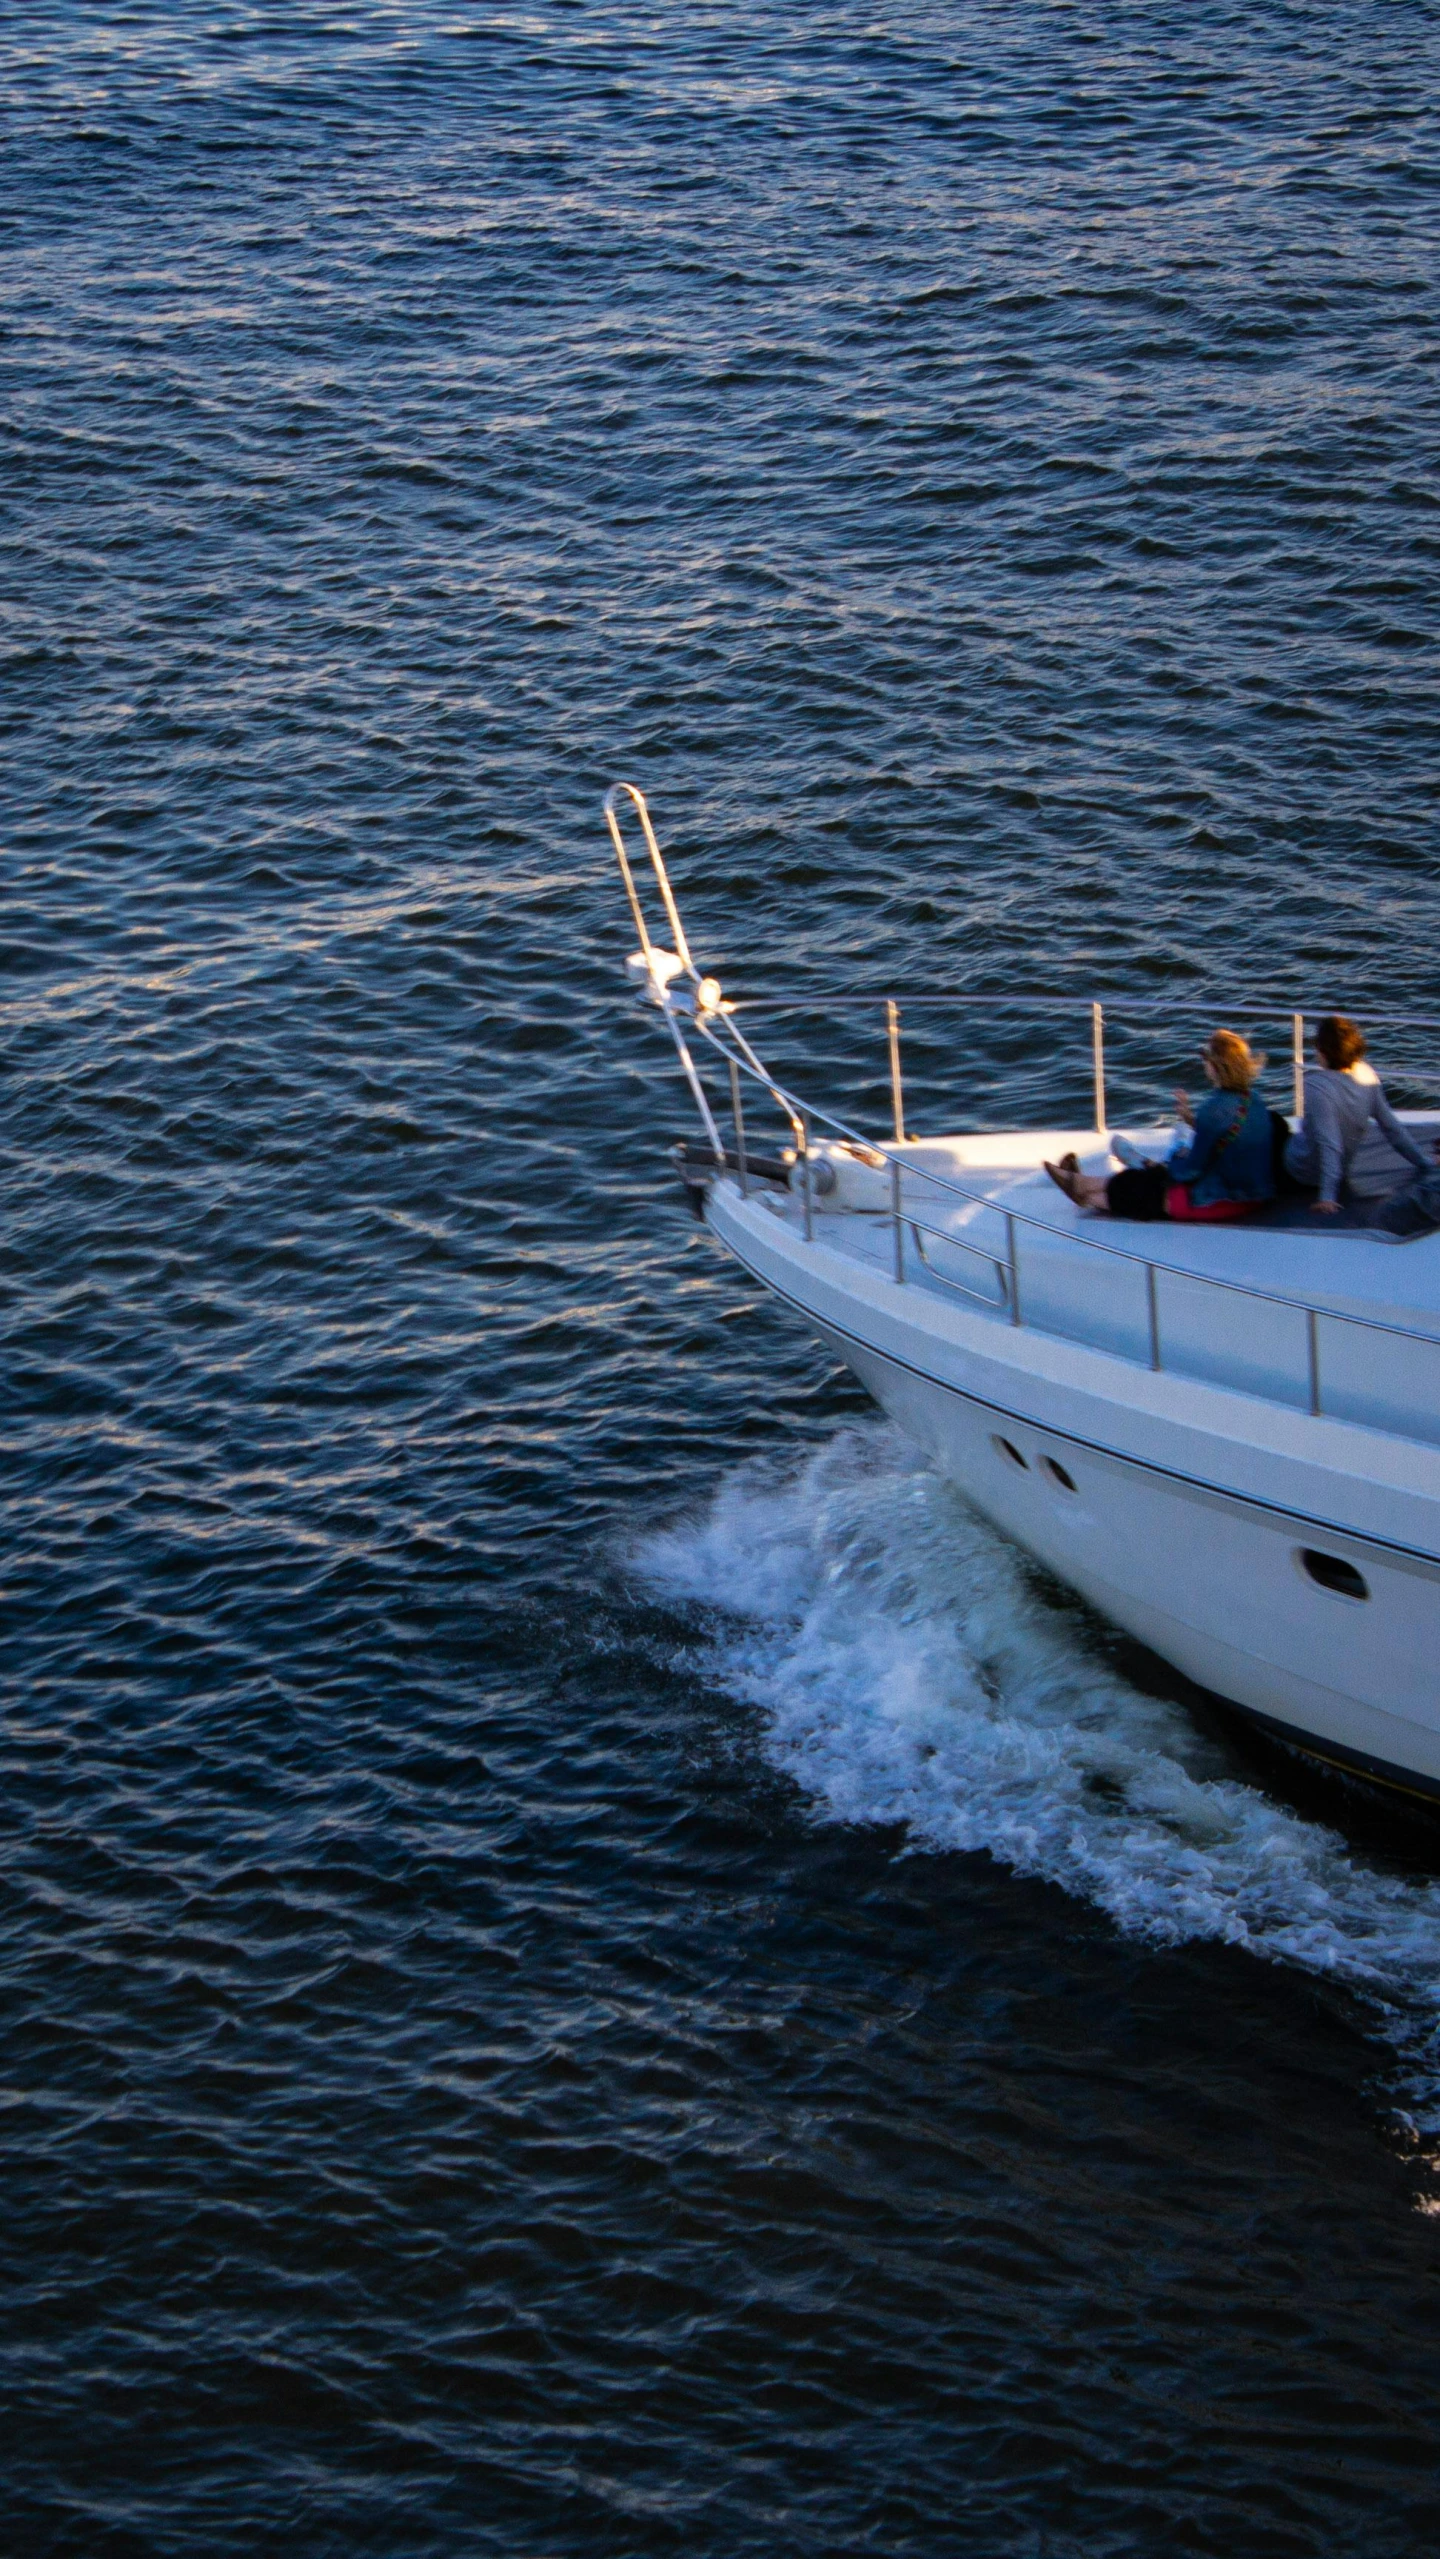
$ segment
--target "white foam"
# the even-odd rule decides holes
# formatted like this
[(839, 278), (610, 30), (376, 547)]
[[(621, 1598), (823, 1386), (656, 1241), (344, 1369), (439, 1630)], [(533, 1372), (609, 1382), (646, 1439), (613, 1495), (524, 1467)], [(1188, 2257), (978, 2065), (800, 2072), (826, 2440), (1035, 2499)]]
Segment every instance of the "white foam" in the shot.
[(1162, 1943), (1214, 1938), (1340, 1980), (1365, 1997), (1405, 2053), (1409, 2103), (1427, 2130), (1440, 2130), (1440, 1884), (1379, 1871), (1331, 1830), (1243, 1781), (1183, 1707), (1145, 1695), (1113, 1669), (1082, 1618), (1041, 1596), (1019, 1557), (893, 1430), (882, 1424), (845, 1431), (787, 1478), (753, 1465), (727, 1479), (703, 1515), (648, 1539), (634, 1560), (649, 1585), (717, 1612), (706, 1636), (708, 1673), (762, 1710), (768, 1753), (806, 1788), (822, 1818), (905, 1826), (913, 1849), (979, 1850), (1097, 1905), (1124, 1932)]

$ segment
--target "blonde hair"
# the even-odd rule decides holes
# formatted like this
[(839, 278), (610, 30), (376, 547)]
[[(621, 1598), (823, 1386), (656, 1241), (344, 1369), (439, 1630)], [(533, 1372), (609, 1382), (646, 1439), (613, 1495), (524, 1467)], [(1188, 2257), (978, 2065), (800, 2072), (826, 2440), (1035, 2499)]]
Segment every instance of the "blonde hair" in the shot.
[(1267, 1060), (1263, 1052), (1254, 1051), (1241, 1036), (1226, 1028), (1219, 1028), (1212, 1032), (1206, 1044), (1206, 1052), (1222, 1090), (1248, 1094), (1264, 1070)]

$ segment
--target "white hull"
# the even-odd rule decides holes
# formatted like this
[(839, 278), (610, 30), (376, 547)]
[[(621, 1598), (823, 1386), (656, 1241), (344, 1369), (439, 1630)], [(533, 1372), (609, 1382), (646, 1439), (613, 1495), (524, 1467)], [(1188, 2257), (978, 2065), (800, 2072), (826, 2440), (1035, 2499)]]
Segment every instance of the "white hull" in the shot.
[[(720, 1179), (710, 1192), (709, 1223), (738, 1259), (798, 1312), (981, 1511), (1104, 1614), (1204, 1688), (1275, 1725), (1298, 1744), (1374, 1777), (1440, 1796), (1440, 1452), (1397, 1434), (1309, 1413), (1193, 1377), (1156, 1373), (1086, 1344), (1006, 1323), (928, 1287), (902, 1286), (823, 1237), (806, 1242), (790, 1215)], [(1362, 1599), (1316, 1584), (1305, 1554), (1354, 1567), (1369, 1595)]]
[[(663, 1018), (706, 1136), (694, 1182), (713, 1230), (747, 1268), (801, 1314), (982, 1511), (1096, 1607), (1192, 1679), (1312, 1750), (1409, 1790), (1440, 1797), (1440, 1230), (1408, 1246), (1305, 1215), (1229, 1226), (1088, 1220), (1046, 1180), (1042, 1166), (1071, 1150), (1096, 1174), (1110, 1170), (1101, 1005), (1090, 1007), (1096, 1113), (1093, 1131), (1014, 1130), (906, 1140), (897, 1004), (886, 1004), (895, 1138), (880, 1145), (775, 1082), (717, 983), (695, 967), (642, 792), (626, 783), (607, 795), (606, 816), (641, 947), (626, 962), (635, 992)], [(616, 812), (626, 799), (638, 815), (674, 949), (652, 942)], [(748, 1157), (740, 1087), (778, 1102), (797, 1140), (792, 1159)], [(1378, 1197), (1409, 1170), (1382, 1132), (1376, 1161), (1356, 1155), (1349, 1178)], [(735, 1148), (728, 1154), (690, 1042), (708, 1062), (726, 1066)], [(1421, 1159), (1440, 1137), (1435, 1113), (1409, 1113)], [(1121, 1131), (1152, 1158), (1172, 1131)], [(1304, 1023), (1294, 1015), (1297, 1097)]]

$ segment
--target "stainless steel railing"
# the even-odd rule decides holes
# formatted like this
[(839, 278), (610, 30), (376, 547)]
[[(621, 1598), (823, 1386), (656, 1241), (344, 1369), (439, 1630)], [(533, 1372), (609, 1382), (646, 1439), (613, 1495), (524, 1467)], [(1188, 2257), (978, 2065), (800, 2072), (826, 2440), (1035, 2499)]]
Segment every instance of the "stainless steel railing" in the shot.
[[(906, 1006), (919, 1012), (997, 1006), (1010, 1013), (1037, 1013), (1052, 1021), (1070, 1006), (1089, 1017), (1096, 1132), (1104, 1135), (1108, 1125), (1106, 1099), (1107, 1031), (1114, 1020), (1194, 1016), (1213, 1023), (1218, 1012), (1215, 1000), (1121, 997), (1105, 1001), (1062, 994), (1028, 997), (983, 988), (935, 994), (907, 993)], [(1321, 1005), (1295, 1011), (1290, 997), (1261, 994), (1232, 1006), (1233, 1018), (1253, 1022), (1285, 1023), (1289, 1033), (1293, 1112), (1298, 1118), (1303, 1110), (1306, 1030), (1329, 1008)], [(821, 986), (794, 997), (747, 999), (728, 1009), (747, 1019), (854, 1003), (854, 990)], [(1440, 1018), (1366, 1007), (1366, 1020), (1377, 1029), (1440, 1034)], [(899, 1075), (900, 1008), (894, 998), (885, 998), (892, 1087)]]
[[(1440, 1346), (1440, 1334), (1315, 1304), (1311, 1300), (1211, 1273), (1185, 1270), (1093, 1233), (1067, 1232), (1029, 1211), (1000, 1206), (989, 1194), (902, 1154), (904, 1119), (899, 1007), (887, 998), (885, 1012), (895, 1136), (888, 1144), (863, 1134), (840, 1117), (790, 1091), (761, 1060), (735, 1016), (790, 1008), (794, 998), (737, 1006), (725, 1000), (715, 979), (701, 976), (692, 958), (642, 793), (626, 783), (607, 794), (605, 811), (642, 947), (631, 966), (667, 1023), (721, 1171), (728, 1158), (682, 1025), (688, 1024), (727, 1067), (740, 1193), (750, 1195), (749, 1153), (741, 1093), (742, 1076), (761, 1084), (792, 1124), (801, 1179), (801, 1224), (806, 1243), (816, 1240), (812, 1131), (817, 1123), (889, 1173), (893, 1276), (898, 1285), (906, 1284), (905, 1228), (931, 1279), (977, 1297), (935, 1267), (920, 1241), (924, 1235), (989, 1264), (996, 1274), (1000, 1301), (1012, 1326), (1024, 1325), (1019, 1230), (1133, 1266), (1143, 1274), (1149, 1368), (1165, 1370), (1159, 1282), (1162, 1275), (1241, 1299), (1289, 1310), (1304, 1318), (1309, 1412), (1323, 1414), (1319, 1329), (1321, 1319), (1365, 1333)], [(618, 823), (616, 804), (622, 792), (635, 803), (676, 949), (672, 956), (652, 945)], [(1004, 1256), (917, 1215), (902, 1194), (906, 1174), (969, 1206), (1004, 1219)], [(1089, 1004), (1097, 1138), (1106, 1134), (1105, 1017), (1101, 1003)], [(1202, 1012), (1213, 1020), (1214, 1004), (1123, 998), (1125, 1014)], [(1302, 1104), (1305, 1015), (1288, 1006), (1297, 1109)], [(1058, 998), (1004, 998), (1008, 1009), (1044, 1011), (1052, 1020)], [(1440, 1022), (1428, 1017), (1383, 1016), (1389, 1027), (1440, 1031)], [(1243, 1008), (1247, 1019), (1283, 1007), (1258, 1001)], [(975, 1002), (974, 996), (953, 995), (923, 1003)]]
[[(1001, 1205), (991, 1196), (862, 1135), (838, 1116), (791, 1093), (761, 1069), (768, 1090), (779, 1093), (803, 1130), (804, 1145), (799, 1155), (803, 1235), (808, 1244), (816, 1240), (811, 1140), (815, 1123), (889, 1167), (891, 1195), (886, 1221), (892, 1234), (894, 1279), (906, 1284), (904, 1231), (910, 1229), (921, 1261), (929, 1263), (919, 1240), (924, 1235), (989, 1264), (997, 1276), (1000, 1303), (1013, 1327), (1024, 1324), (1019, 1231), (1024, 1228), (1044, 1237), (1049, 1246), (1073, 1247), (1131, 1265), (1144, 1275), (1149, 1368), (1165, 1371), (1159, 1288), (1162, 1277), (1294, 1312), (1304, 1319), (1309, 1412), (1323, 1415), (1319, 1328), (1321, 1320), (1366, 1333), (1440, 1346), (1440, 1334), (1357, 1314), (1212, 1273), (1182, 1269), (1097, 1236), (1063, 1230), (1030, 1212)], [(1006, 1246), (1003, 1255), (918, 1215), (902, 1198), (902, 1173), (1004, 1220)], [(929, 1276), (970, 1296), (979, 1295), (929, 1265)], [(724, 1045), (708, 1023), (702, 1035), (719, 1050)], [(742, 1069), (731, 1059), (737, 1093)]]

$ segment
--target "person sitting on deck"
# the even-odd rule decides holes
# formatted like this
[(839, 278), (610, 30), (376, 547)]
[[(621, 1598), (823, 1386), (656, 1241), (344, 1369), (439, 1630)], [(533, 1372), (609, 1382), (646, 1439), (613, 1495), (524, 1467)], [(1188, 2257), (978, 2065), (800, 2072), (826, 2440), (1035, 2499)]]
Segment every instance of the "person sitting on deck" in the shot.
[(1285, 1147), (1285, 1171), (1299, 1184), (1319, 1191), (1311, 1206), (1315, 1212), (1334, 1215), (1339, 1210), (1341, 1190), (1349, 1186), (1356, 1157), (1373, 1124), (1395, 1152), (1420, 1173), (1429, 1173), (1432, 1164), (1391, 1109), (1378, 1076), (1366, 1057), (1366, 1040), (1355, 1021), (1335, 1014), (1321, 1019), (1314, 1034), (1318, 1064), (1305, 1073), (1303, 1119)]
[(1080, 1209), (1126, 1218), (1214, 1223), (1241, 1220), (1274, 1196), (1270, 1113), (1255, 1089), (1266, 1060), (1236, 1033), (1221, 1027), (1211, 1034), (1200, 1054), (1206, 1076), (1213, 1089), (1195, 1112), (1185, 1091), (1176, 1093), (1176, 1115), (1192, 1129), (1189, 1145), (1169, 1162), (1125, 1169), (1108, 1178), (1083, 1174), (1073, 1152), (1043, 1169)]

